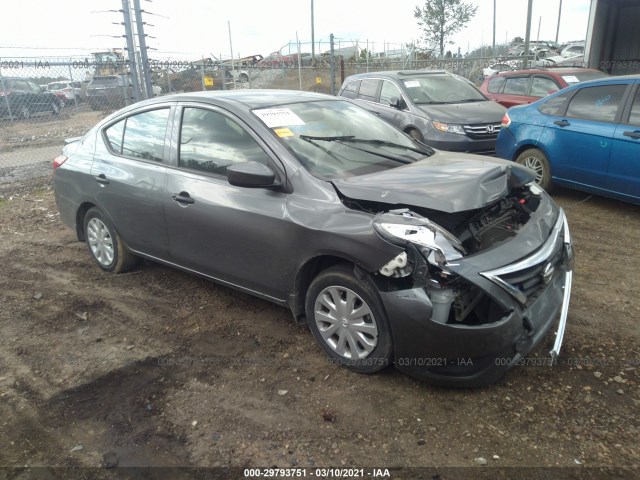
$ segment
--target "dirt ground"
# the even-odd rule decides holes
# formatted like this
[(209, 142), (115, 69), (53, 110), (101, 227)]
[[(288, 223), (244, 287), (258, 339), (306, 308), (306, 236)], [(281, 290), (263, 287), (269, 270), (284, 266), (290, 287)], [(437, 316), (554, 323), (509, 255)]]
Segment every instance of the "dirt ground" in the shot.
[(572, 302), (560, 362), (556, 367), (525, 365), (513, 368), (500, 383), (483, 389), (444, 389), (420, 383), (392, 369), (367, 377), (330, 365), (306, 328), (296, 326), (288, 310), (157, 264), (147, 263), (128, 274), (114, 276), (97, 269), (86, 249), (59, 220), (48, 177), (0, 185), (0, 466), (19, 467), (15, 479), (25, 466), (93, 467), (118, 466), (263, 467), (476, 467), (486, 459), (485, 469), (512, 467), (569, 467), (570, 478), (583, 478), (589, 467), (637, 467), (607, 478), (638, 478), (640, 460), (640, 325), (640, 208), (595, 196), (562, 190), (555, 194), (557, 202), (566, 209), (575, 243), (576, 264)]

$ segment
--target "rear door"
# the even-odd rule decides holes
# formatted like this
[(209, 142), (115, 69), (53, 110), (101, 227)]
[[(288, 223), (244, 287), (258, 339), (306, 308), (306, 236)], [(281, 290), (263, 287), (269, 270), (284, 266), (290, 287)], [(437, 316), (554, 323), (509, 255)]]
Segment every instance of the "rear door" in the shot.
[(540, 143), (547, 146), (553, 179), (579, 186), (585, 186), (606, 189), (608, 167), (614, 136), (621, 114), (628, 87), (627, 83), (614, 83), (605, 85), (587, 86), (578, 90), (571, 98), (564, 116), (549, 116)]
[(612, 191), (622, 193), (640, 201), (640, 85), (636, 84), (631, 104), (623, 116), (623, 121), (616, 127), (610, 161), (607, 182), (607, 188)]
[(93, 185), (93, 195), (99, 207), (106, 213), (129, 248), (160, 259), (167, 259), (169, 255), (168, 240), (164, 217), (164, 191), (167, 173), (165, 146), (168, 153), (167, 128), (171, 105), (162, 105), (118, 120), (108, 125), (101, 132), (102, 140), (98, 139), (91, 172), (91, 181)]

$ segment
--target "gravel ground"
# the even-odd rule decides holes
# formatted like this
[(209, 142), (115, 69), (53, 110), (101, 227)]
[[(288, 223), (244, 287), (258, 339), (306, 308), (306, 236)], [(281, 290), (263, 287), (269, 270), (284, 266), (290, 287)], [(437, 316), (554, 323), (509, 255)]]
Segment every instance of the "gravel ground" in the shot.
[[(576, 192), (558, 191), (554, 196), (568, 214), (576, 249), (575, 285), (560, 363), (553, 367), (536, 365), (547, 349), (541, 348), (494, 386), (474, 390), (437, 388), (414, 380), (392, 369), (367, 377), (330, 365), (306, 328), (295, 325), (288, 310), (148, 261), (130, 274), (112, 276), (97, 269), (86, 249), (59, 220), (48, 177), (32, 174), (26, 179), (18, 174), (0, 184), (0, 439), (0, 466), (17, 468), (3, 473), (9, 478), (28, 478), (26, 466), (67, 467), (144, 466), (187, 467), (389, 467), (393, 478), (411, 478), (399, 467), (429, 467), (438, 473), (415, 473), (415, 478), (489, 478), (604, 478), (638, 478), (639, 470), (640, 290), (640, 214), (639, 207)], [(48, 468), (46, 478), (65, 478), (66, 472)], [(528, 470), (509, 470), (515, 467), (536, 467)]]

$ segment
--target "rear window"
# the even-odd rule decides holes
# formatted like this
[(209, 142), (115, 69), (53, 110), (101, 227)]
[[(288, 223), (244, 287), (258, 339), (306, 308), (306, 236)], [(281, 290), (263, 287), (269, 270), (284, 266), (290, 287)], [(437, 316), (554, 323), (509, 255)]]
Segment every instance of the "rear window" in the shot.
[(53, 83), (48, 85), (47, 88), (49, 90), (58, 90), (66, 88), (68, 84), (65, 82), (59, 82), (57, 83)]
[(94, 78), (91, 82), (91, 86), (96, 87), (103, 87), (116, 86), (118, 85), (118, 81), (117, 77), (113, 76), (111, 77), (100, 77)]

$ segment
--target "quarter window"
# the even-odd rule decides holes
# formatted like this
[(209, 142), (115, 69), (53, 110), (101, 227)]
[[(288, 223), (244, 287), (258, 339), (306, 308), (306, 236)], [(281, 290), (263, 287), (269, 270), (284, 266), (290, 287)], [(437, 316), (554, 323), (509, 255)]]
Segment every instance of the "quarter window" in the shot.
[(227, 167), (233, 164), (254, 161), (264, 164), (268, 164), (268, 155), (241, 125), (216, 111), (189, 107), (184, 109), (180, 136), (179, 165), (183, 167), (213, 174), (225, 176)]
[(581, 88), (571, 100), (567, 110), (566, 116), (577, 118), (607, 122), (613, 122), (615, 118), (622, 98), (626, 89), (626, 85), (605, 85), (601, 86)]

